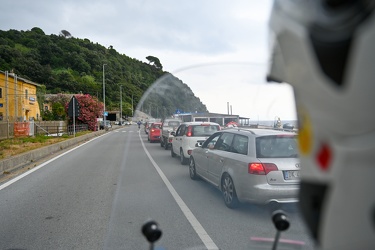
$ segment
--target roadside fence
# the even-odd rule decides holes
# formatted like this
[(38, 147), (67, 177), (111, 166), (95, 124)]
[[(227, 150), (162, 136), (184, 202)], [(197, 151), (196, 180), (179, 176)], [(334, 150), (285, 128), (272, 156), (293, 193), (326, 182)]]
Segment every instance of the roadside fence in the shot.
[[(16, 122), (8, 122), (0, 121), (0, 139), (7, 139), (16, 137), (27, 136), (42, 135), (57, 136), (61, 136), (64, 134), (73, 135), (74, 131), (73, 125), (69, 125), (64, 121), (38, 121)], [(75, 132), (88, 131), (88, 124), (80, 124), (75, 126)]]

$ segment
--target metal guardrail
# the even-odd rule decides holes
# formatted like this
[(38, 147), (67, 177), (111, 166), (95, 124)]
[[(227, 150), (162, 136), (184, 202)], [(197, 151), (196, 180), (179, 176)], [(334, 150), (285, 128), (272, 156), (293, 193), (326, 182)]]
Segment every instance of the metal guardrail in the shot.
[(73, 125), (68, 125), (67, 128), (67, 134), (72, 135), (74, 134), (74, 130), (76, 134), (78, 132), (87, 131), (88, 129), (88, 125), (86, 124), (81, 124), (79, 125), (75, 125), (75, 130)]

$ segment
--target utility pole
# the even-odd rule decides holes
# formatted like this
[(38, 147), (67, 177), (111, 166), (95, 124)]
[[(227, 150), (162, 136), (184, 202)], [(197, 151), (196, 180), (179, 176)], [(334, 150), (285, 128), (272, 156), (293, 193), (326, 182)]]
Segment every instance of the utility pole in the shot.
[(132, 118), (134, 116), (134, 112), (133, 99), (133, 93), (132, 95)]
[(18, 96), (17, 81), (17, 75), (15, 74), (13, 74), (14, 78), (14, 87), (15, 99), (14, 97), (15, 105), (15, 119), (19, 120), (18, 119)]
[(9, 120), (9, 102), (8, 104), (9, 99), (8, 94), (9, 96), (8, 87), (8, 71), (5, 71), (5, 88), (6, 94), (5, 92), (6, 104), (6, 115), (5, 115), (7, 123), (7, 138), (9, 138), (10, 130), (9, 125), (10, 127)]
[(104, 105), (103, 116), (103, 126), (104, 130), (106, 126), (106, 118), (105, 111), (106, 113), (105, 97), (105, 68), (106, 64), (103, 64), (103, 101)]
[(122, 85), (120, 85), (120, 125), (122, 125)]
[(5, 89), (6, 93), (5, 91), (6, 105), (6, 113), (5, 118), (6, 116), (7, 121), (9, 121), (9, 95), (8, 76), (8, 71), (5, 71)]

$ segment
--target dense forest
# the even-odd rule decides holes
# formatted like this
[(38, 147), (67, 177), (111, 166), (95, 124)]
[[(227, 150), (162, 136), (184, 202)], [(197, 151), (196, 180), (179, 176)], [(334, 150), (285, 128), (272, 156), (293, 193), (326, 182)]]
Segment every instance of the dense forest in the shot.
[[(130, 116), (132, 101), (135, 107), (139, 104), (140, 109), (154, 117), (163, 118), (172, 114), (177, 109), (183, 110), (187, 112), (207, 112), (206, 106), (199, 100), (185, 83), (163, 70), (162, 64), (157, 57), (147, 54), (148, 63), (140, 61), (119, 53), (110, 45), (108, 49), (98, 43), (94, 43), (87, 39), (74, 38), (68, 31), (63, 30), (57, 35), (46, 35), (42, 29), (35, 27), (27, 31), (10, 30), (6, 31), (0, 31), (0, 70), (12, 72), (24, 78), (43, 85), (43, 88), (38, 89), (38, 100), (42, 101), (46, 94), (68, 93), (75, 94), (88, 94), (103, 101), (103, 74), (105, 82), (105, 92), (106, 110), (120, 110), (121, 102), (124, 116)], [(149, 88), (156, 81), (158, 87)], [(142, 96), (147, 91), (147, 98)], [(160, 78), (165, 80), (157, 80)]]

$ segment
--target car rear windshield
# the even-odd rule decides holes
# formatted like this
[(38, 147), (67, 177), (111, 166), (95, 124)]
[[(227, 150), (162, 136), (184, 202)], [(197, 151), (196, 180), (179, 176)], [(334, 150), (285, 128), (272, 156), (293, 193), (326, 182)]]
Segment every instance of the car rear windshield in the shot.
[(298, 158), (297, 137), (294, 135), (273, 135), (271, 136), (264, 136), (256, 138), (256, 154), (257, 158)]
[(192, 127), (192, 136), (198, 137), (203, 136), (210, 136), (217, 131), (221, 130), (219, 129), (221, 128), (217, 125), (195, 125), (193, 126)]
[(180, 124), (180, 122), (178, 121), (169, 121), (167, 125), (169, 127), (178, 127)]
[(161, 124), (154, 124), (153, 123), (152, 128), (156, 129), (160, 129), (161, 128)]

